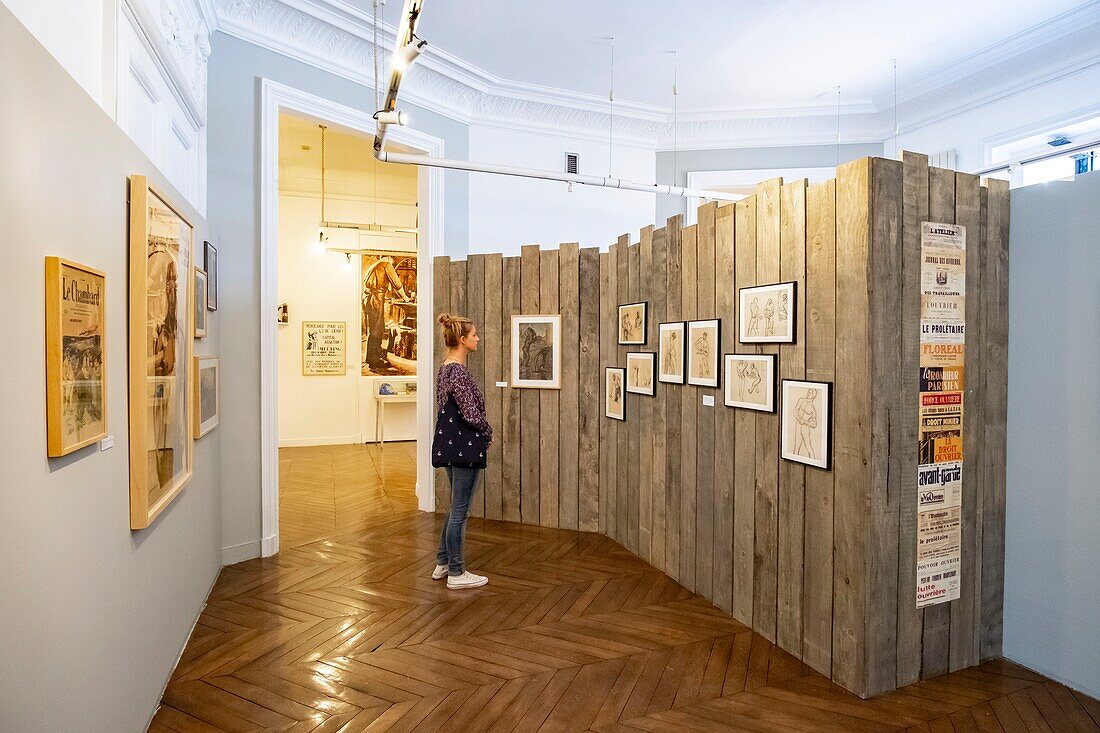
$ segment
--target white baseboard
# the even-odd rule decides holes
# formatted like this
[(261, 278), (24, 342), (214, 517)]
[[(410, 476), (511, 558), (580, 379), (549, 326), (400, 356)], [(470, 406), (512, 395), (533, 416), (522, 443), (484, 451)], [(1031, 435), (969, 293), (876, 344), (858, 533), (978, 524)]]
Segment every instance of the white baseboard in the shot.
[(351, 435), (345, 436), (338, 436), (311, 438), (289, 439), (280, 439), (278, 444), (280, 448), (287, 447), (306, 447), (331, 445), (354, 444), (361, 442), (359, 436)]
[(257, 558), (262, 556), (263, 544), (261, 540), (256, 540), (228, 547), (222, 547), (222, 566), (230, 565), (247, 560)]
[(269, 557), (277, 553), (279, 549), (279, 543), (277, 534), (261, 539), (261, 557)]

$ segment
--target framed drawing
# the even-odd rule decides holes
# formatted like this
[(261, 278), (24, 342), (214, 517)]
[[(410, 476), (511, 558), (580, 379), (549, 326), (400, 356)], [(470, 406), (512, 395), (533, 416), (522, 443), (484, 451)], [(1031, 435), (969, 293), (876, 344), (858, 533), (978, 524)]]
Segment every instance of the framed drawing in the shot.
[(343, 376), (346, 372), (346, 321), (303, 321), (302, 326), (302, 376)]
[(410, 376), (416, 374), (417, 314), (417, 254), (413, 252), (368, 251), (361, 255), (361, 375), (366, 376)]
[(195, 267), (194, 272), (194, 338), (204, 338), (207, 334), (207, 310), (205, 306), (208, 292), (208, 282), (207, 273)]
[(210, 311), (218, 311), (218, 284), (217, 249), (208, 241), (204, 243), (204, 261), (202, 269), (206, 272), (208, 279), (207, 295), (205, 305), (206, 309)]
[(129, 333), (129, 424), (131, 529), (145, 529), (178, 495), (192, 475), (193, 459), (191, 380), (194, 303), (193, 252), (193, 229), (186, 219), (150, 186), (143, 175), (130, 176)]
[(719, 380), (720, 321), (716, 319), (692, 321), (687, 323), (688, 365), (688, 383), (695, 386), (718, 387)]
[(658, 382), (683, 384), (685, 380), (684, 360), (685, 326), (685, 322), (659, 323), (659, 359)]
[(777, 284), (739, 289), (739, 335), (738, 340), (742, 343), (795, 343), (796, 281)]
[(725, 359), (725, 406), (775, 413), (776, 409), (775, 391), (776, 393), (777, 356), (773, 354), (726, 354)]
[(622, 345), (641, 345), (646, 343), (647, 329), (647, 302), (618, 305), (618, 316), (619, 332), (618, 343)]
[(511, 319), (511, 387), (519, 388), (561, 389), (561, 356), (562, 340), (560, 315), (513, 315)]
[(655, 378), (656, 364), (656, 354), (651, 352), (627, 352), (627, 375), (626, 392), (654, 396), (656, 392), (656, 382)]
[(103, 439), (107, 433), (104, 348), (105, 344), (105, 273), (56, 257), (46, 257), (45, 262), (47, 441), (47, 454), (50, 458), (63, 456)]
[(832, 392), (832, 383), (791, 380), (783, 379), (782, 384), (781, 435), (781, 458), (828, 470), (831, 470)]
[(201, 438), (218, 425), (220, 414), (220, 373), (218, 356), (195, 356), (194, 361), (193, 409), (194, 417), (194, 438)]
[(618, 367), (605, 367), (605, 416), (617, 420), (625, 420), (625, 390), (626, 370)]

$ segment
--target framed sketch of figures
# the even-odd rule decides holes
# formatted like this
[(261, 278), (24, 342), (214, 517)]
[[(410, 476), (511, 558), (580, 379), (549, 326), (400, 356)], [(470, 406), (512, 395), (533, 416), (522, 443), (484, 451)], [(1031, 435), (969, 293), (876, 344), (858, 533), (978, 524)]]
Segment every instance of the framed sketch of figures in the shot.
[(366, 376), (410, 376), (416, 374), (417, 346), (417, 291), (418, 261), (416, 252), (372, 251), (361, 254), (361, 375)]
[(685, 380), (684, 360), (685, 356), (685, 324), (681, 322), (659, 323), (659, 343), (658, 382), (683, 384)]
[(720, 321), (716, 319), (691, 321), (687, 325), (688, 371), (688, 383), (695, 386), (718, 387), (719, 380)]
[(647, 302), (618, 305), (618, 316), (619, 332), (618, 343), (622, 345), (641, 345), (646, 343), (647, 329)]
[(207, 314), (206, 303), (208, 292), (208, 280), (207, 273), (195, 267), (194, 274), (194, 338), (204, 338), (207, 334)]
[(194, 438), (201, 438), (212, 430), (219, 423), (220, 409), (219, 395), (220, 391), (220, 374), (218, 356), (195, 356), (194, 361), (194, 383), (193, 388)]
[(193, 251), (193, 229), (186, 219), (150, 186), (143, 175), (130, 176), (129, 423), (131, 529), (145, 529), (178, 495), (192, 475), (193, 457), (191, 381), (194, 304)]
[(796, 281), (778, 284), (744, 288), (739, 290), (739, 335), (738, 340), (742, 343), (795, 343)]
[(626, 392), (652, 396), (656, 395), (656, 381), (655, 377), (656, 365), (656, 354), (649, 352), (627, 352), (627, 375)]
[(828, 470), (831, 469), (832, 384), (825, 382), (812, 382), (784, 379), (782, 383), (781, 434), (781, 458)]
[(519, 388), (561, 389), (561, 356), (562, 340), (560, 315), (513, 315), (511, 319), (511, 387)]
[(725, 359), (725, 406), (775, 413), (776, 409), (775, 393), (776, 389), (776, 368), (777, 356), (773, 354), (726, 354)]
[(625, 420), (625, 392), (626, 370), (618, 367), (606, 367), (605, 372), (605, 416), (612, 419)]
[(204, 263), (202, 269), (206, 272), (208, 279), (208, 285), (205, 306), (209, 311), (218, 311), (218, 282), (217, 249), (209, 242), (204, 242)]
[(105, 342), (105, 275), (100, 271), (56, 257), (46, 257), (45, 264), (47, 439), (47, 456), (60, 457), (92, 444), (106, 436), (106, 403), (104, 350)]

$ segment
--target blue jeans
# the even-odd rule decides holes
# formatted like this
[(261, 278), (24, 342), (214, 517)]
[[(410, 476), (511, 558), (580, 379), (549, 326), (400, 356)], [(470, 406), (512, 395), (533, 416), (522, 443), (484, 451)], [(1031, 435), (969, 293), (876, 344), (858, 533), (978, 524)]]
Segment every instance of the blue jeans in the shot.
[(437, 553), (437, 565), (448, 565), (449, 576), (461, 576), (465, 571), (463, 555), (464, 539), (468, 511), (472, 497), (476, 489), (481, 469), (456, 466), (445, 468), (452, 490), (452, 503), (450, 511), (442, 529), (439, 549)]

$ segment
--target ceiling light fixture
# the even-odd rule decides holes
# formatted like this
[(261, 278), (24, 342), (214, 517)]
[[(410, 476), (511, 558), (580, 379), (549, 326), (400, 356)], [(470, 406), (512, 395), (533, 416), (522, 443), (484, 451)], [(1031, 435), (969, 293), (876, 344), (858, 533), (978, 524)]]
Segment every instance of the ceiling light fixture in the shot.
[(409, 42), (395, 49), (393, 60), (393, 66), (395, 70), (403, 72), (409, 68), (422, 53), (427, 44), (425, 40), (419, 38), (413, 33)]

